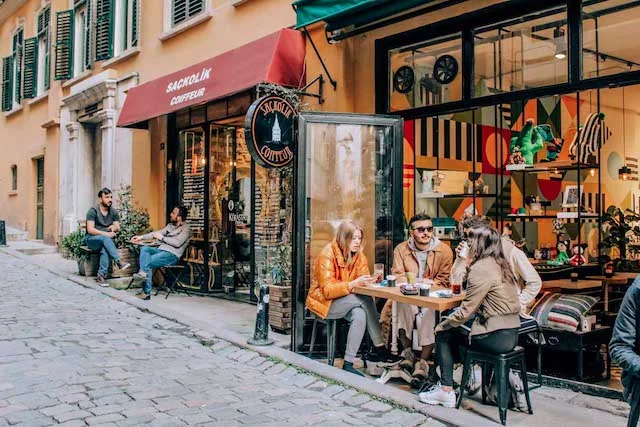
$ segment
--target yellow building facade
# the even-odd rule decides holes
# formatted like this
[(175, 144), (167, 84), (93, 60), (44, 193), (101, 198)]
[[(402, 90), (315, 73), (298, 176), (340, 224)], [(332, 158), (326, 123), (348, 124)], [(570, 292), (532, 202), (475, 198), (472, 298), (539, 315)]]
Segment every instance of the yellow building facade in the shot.
[(116, 127), (128, 89), (221, 54), (294, 24), (295, 14), (289, 1), (273, 0), (6, 0), (0, 4), (0, 56), (3, 60), (3, 111), (0, 118), (0, 217), (9, 225), (29, 232), (29, 237), (52, 243), (76, 228), (88, 208), (95, 203), (97, 191), (104, 186), (116, 190), (122, 185), (132, 185), (134, 200), (150, 212), (152, 225), (158, 228), (165, 220), (166, 117), (150, 122), (148, 130), (126, 129)]

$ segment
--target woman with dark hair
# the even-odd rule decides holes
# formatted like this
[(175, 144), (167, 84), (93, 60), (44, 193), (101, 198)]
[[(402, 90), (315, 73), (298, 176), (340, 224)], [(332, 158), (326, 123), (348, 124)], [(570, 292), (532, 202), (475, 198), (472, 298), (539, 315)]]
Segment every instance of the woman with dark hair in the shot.
[(455, 407), (456, 399), (453, 389), (453, 370), (455, 350), (461, 349), (467, 346), (475, 350), (497, 354), (510, 352), (517, 346), (518, 337), (520, 305), (515, 277), (509, 263), (503, 253), (501, 237), (497, 230), (484, 226), (479, 226), (470, 229), (468, 234), (469, 252), (468, 258), (466, 295), (460, 306), (436, 327), (436, 353), (441, 372), (441, 383), (419, 395), (421, 402), (435, 405), (439, 404), (446, 407)]
[(306, 300), (307, 307), (315, 314), (324, 319), (345, 319), (351, 323), (348, 334), (343, 369), (361, 376), (360, 372), (352, 366), (366, 329), (375, 346), (367, 360), (384, 364), (400, 363), (401, 358), (391, 354), (385, 346), (380, 334), (379, 317), (371, 297), (354, 294), (352, 289), (374, 283), (376, 279), (370, 275), (366, 256), (362, 252), (362, 228), (354, 221), (344, 221), (339, 226), (335, 239), (323, 249), (314, 264), (312, 281)]

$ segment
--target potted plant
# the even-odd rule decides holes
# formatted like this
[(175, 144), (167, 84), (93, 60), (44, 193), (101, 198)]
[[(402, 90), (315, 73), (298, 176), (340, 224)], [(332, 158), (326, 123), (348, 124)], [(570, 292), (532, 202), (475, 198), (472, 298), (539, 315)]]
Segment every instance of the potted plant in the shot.
[(619, 208), (611, 205), (603, 215), (602, 220), (605, 237), (600, 244), (600, 248), (609, 250), (609, 254), (603, 254), (613, 261), (615, 271), (628, 271), (633, 272), (640, 271), (640, 266), (636, 260), (631, 260), (627, 259), (627, 251), (629, 243), (633, 240), (640, 238), (640, 227), (638, 223), (640, 220), (640, 216), (634, 212), (630, 210), (623, 211)]
[(81, 248), (84, 244), (85, 231), (77, 230), (63, 237), (60, 244), (61, 251), (66, 258), (74, 259), (77, 261), (79, 274), (86, 276), (87, 270), (91, 273), (97, 272), (98, 258), (96, 255), (94, 262), (90, 263), (91, 254)]
[(148, 212), (133, 201), (132, 193), (132, 189), (130, 185), (122, 185), (117, 193), (115, 206), (118, 210), (120, 217), (120, 231), (113, 240), (118, 249), (121, 260), (130, 263), (131, 267), (123, 271), (113, 271), (110, 277), (123, 277), (130, 276), (138, 270), (138, 260), (137, 256), (136, 245), (130, 243), (131, 238), (136, 235), (140, 235), (150, 231), (149, 216)]

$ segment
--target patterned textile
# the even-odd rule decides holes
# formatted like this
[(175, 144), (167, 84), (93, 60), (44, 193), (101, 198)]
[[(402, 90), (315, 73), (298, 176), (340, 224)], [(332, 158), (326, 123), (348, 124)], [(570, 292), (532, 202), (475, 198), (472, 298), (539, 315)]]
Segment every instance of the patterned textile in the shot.
[(599, 300), (599, 298), (585, 295), (565, 295), (548, 293), (538, 302), (530, 314), (537, 320), (540, 325), (555, 329), (564, 330), (572, 332), (576, 332), (580, 321), (580, 317), (585, 315)]
[(583, 127), (577, 132), (570, 146), (570, 155), (572, 159), (576, 159), (577, 155), (580, 150), (578, 162), (582, 163), (588, 163), (588, 159), (591, 154), (595, 153), (602, 142), (603, 137), (602, 132), (602, 128), (604, 117), (604, 113), (591, 113), (588, 116)]

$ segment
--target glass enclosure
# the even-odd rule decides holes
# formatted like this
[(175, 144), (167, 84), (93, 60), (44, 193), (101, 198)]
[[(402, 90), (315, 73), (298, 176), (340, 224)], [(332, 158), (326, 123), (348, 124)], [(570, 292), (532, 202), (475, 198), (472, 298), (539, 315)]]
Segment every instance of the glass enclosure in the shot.
[[(385, 274), (390, 268), (394, 244), (402, 239), (402, 222), (400, 198), (394, 196), (400, 187), (401, 178), (400, 171), (394, 168), (394, 160), (400, 155), (402, 136), (401, 119), (366, 116), (304, 113), (300, 117), (300, 137), (296, 180), (297, 218), (296, 241), (299, 248), (295, 252), (298, 258), (296, 265), (297, 278), (296, 295), (296, 332), (303, 332), (306, 318), (304, 302), (312, 280), (312, 268), (317, 257), (324, 247), (333, 240), (339, 224), (345, 220), (356, 220), (362, 225), (364, 250), (371, 272), (375, 262), (385, 263)], [(302, 333), (296, 333), (294, 348), (300, 351), (305, 341)], [(401, 236), (394, 236), (393, 231), (399, 232)]]

